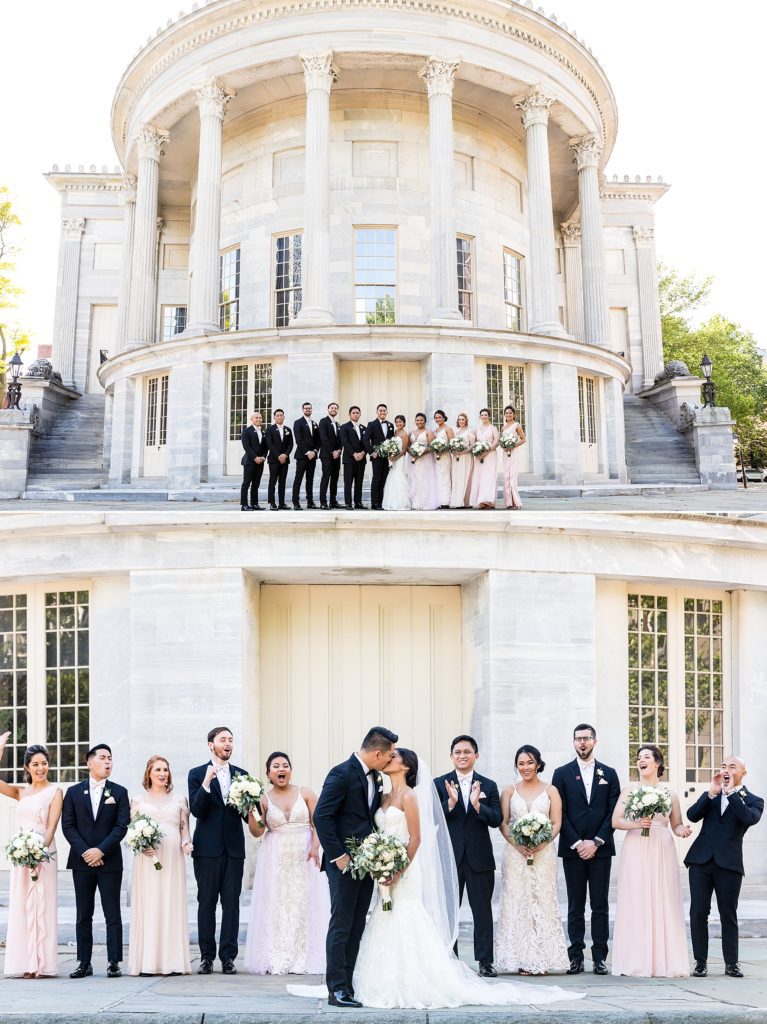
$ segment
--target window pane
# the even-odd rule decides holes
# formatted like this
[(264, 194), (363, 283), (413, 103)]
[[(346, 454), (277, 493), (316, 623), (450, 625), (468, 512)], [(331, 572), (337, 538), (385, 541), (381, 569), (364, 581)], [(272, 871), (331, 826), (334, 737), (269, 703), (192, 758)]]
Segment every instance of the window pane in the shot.
[(355, 229), (354, 269), (355, 279), (355, 323), (368, 325), (391, 324), (396, 323), (396, 232), (394, 228)]
[(222, 331), (237, 331), (239, 327), (240, 269), (240, 248), (236, 247), (220, 254), (219, 261), (219, 326)]
[(26, 666), (27, 634), (26, 595), (0, 595), (0, 732), (10, 731), (11, 735), (6, 745), (6, 753), (2, 766), (2, 779), (10, 784), (23, 782), (22, 761), (27, 742), (27, 681)]
[(287, 327), (291, 319), (295, 317), (301, 308), (302, 298), (302, 234), (278, 236), (275, 240), (274, 286), (275, 290), (275, 327)]
[[(78, 591), (75, 598), (74, 592), (46, 593), (46, 607), (57, 615), (58, 627), (47, 633), (48, 668), (46, 674), (46, 740), (51, 756), (51, 782), (75, 782), (79, 754), (77, 744), (88, 745), (89, 699), (89, 591)], [(64, 623), (70, 623), (78, 628), (64, 628)], [(62, 599), (66, 596), (68, 600), (66, 606)]]
[(654, 595), (634, 595), (628, 595), (627, 617), (629, 732), (629, 774), (632, 779), (637, 779), (636, 758), (640, 743), (656, 743), (663, 750), (669, 739), (667, 643), (665, 610), (660, 612), (660, 599)]

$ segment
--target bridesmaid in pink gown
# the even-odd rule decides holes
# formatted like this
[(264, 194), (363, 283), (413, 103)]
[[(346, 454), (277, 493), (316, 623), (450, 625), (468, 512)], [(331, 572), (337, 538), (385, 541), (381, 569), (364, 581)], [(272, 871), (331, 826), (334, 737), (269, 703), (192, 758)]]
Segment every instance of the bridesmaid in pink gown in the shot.
[[(681, 893), (679, 863), (672, 834), (687, 839), (692, 829), (683, 823), (678, 797), (670, 790), (672, 805), (671, 814), (628, 821), (624, 816), (625, 800), (634, 787), (629, 786), (622, 793), (613, 815), (612, 823), (614, 828), (626, 831), (620, 858), (612, 958), (612, 974), (639, 977), (689, 977), (689, 969), (686, 927)], [(641, 785), (657, 787), (664, 771), (663, 755), (657, 746), (648, 744), (638, 750), (637, 765)], [(640, 829), (650, 827), (650, 837), (642, 837)]]
[(465, 508), (469, 506), (471, 493), (471, 485), (474, 459), (469, 450), (476, 441), (475, 433), (469, 426), (467, 413), (461, 412), (457, 415), (455, 436), (463, 438), (469, 451), (465, 454), (456, 453), (452, 455), (451, 490), (450, 508)]
[[(57, 927), (57, 863), (54, 859), (36, 868), (37, 881), (32, 880), (32, 870), (26, 867), (11, 868), (9, 909), (4, 972), (7, 976), (30, 978), (56, 976), (58, 972)], [(44, 843), (51, 851), (55, 850), (55, 834), (62, 811), (63, 795), (61, 788), (48, 782), (49, 764), (48, 752), (43, 745), (32, 745), (25, 751), (23, 763), (27, 785), (19, 786), (0, 781), (0, 793), (18, 801), (16, 821), (17, 830), (33, 830), (44, 836)], [(6, 732), (0, 738), (0, 760), (10, 733)]]
[(490, 421), (490, 410), (484, 407), (480, 412), (480, 423), (476, 432), (476, 441), (490, 444), (490, 450), (481, 458), (475, 458), (474, 463), (470, 503), (474, 508), (485, 509), (494, 509), (496, 505), (498, 485), (498, 468), (496, 451), (499, 443), (499, 433), (497, 429)]
[[(266, 822), (266, 833), (259, 852), (253, 886), (245, 956), (245, 968), (253, 974), (322, 974), (325, 970), (325, 943), (330, 913), (330, 900), (326, 875), (319, 870), (319, 842), (311, 821), (318, 797), (311, 790), (291, 784), (292, 768), (288, 754), (274, 751), (266, 761), (267, 775), (272, 787), (262, 800), (262, 817)], [(264, 834), (264, 827), (251, 816), (250, 831), (256, 837)]]
[(154, 852), (163, 869), (157, 871), (150, 855), (136, 855), (133, 864), (129, 956), (129, 972), (132, 976), (151, 975), (190, 974), (190, 964), (185, 855), (192, 852), (189, 825), (189, 808), (185, 797), (175, 795), (169, 763), (162, 757), (152, 756), (147, 763), (143, 783), (145, 792), (131, 800), (131, 815), (144, 814), (159, 822), (164, 834), (161, 846)]
[(503, 450), (504, 480), (504, 495), (506, 508), (515, 510), (523, 508), (518, 488), (518, 478), (521, 446), (526, 443), (526, 437), (523, 429), (516, 419), (516, 409), (511, 405), (507, 405), (504, 409), (504, 425), (501, 432), (501, 436), (515, 434), (518, 438), (517, 443), (513, 448)]

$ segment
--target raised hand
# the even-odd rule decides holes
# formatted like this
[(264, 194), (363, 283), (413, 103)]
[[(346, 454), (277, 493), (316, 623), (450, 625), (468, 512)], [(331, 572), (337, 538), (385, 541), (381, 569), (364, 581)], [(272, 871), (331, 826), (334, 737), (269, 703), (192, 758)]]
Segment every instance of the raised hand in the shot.
[(448, 809), (452, 812), (458, 801), (458, 789), (456, 783), (449, 780), (445, 781), (446, 790), (448, 794)]
[(206, 774), (203, 783), (203, 787), (209, 788), (212, 781), (216, 776), (217, 772), (216, 765), (210, 764), (207, 768)]
[(475, 780), (471, 786), (470, 795), (470, 803), (477, 813), (479, 813), (480, 807), (480, 799), (481, 789), (479, 781)]
[(718, 770), (713, 774), (709, 789), (709, 794), (712, 798), (720, 795), (722, 791), (722, 772)]

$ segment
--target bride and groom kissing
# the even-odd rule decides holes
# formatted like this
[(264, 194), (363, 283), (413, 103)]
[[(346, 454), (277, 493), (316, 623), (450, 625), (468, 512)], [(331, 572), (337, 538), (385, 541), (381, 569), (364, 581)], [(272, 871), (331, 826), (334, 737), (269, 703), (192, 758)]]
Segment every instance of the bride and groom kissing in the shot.
[[(454, 850), (438, 790), (450, 776), (434, 781), (427, 765), (414, 751), (397, 745), (399, 736), (381, 725), (368, 731), (358, 752), (329, 771), (312, 818), (324, 853), (322, 866), (327, 876), (331, 899), (331, 912), (326, 945), (326, 981), (329, 1004), (336, 1007), (419, 1008), (425, 1009), (476, 1005), (539, 1004), (577, 998), (581, 995), (552, 986), (528, 988), (524, 983), (488, 981), (478, 976), (452, 951), (458, 935), (459, 886)], [(384, 910), (380, 901), (367, 921), (373, 890), (372, 877), (355, 879), (350, 872), (349, 840), (361, 841), (377, 829), (407, 846), (408, 867), (392, 880), (392, 910)], [(315, 997), (325, 992), (314, 986), (287, 986), (291, 994)], [(384, 786), (384, 774), (391, 784)]]

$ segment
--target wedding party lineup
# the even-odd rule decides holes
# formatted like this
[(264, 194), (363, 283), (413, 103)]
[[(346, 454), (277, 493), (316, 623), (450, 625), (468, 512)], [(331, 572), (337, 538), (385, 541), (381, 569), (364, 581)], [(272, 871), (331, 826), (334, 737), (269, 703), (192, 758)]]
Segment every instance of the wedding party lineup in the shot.
[[(20, 829), (7, 846), (13, 875), (4, 973), (34, 979), (58, 974), (56, 833), (60, 826), (67, 843), (76, 899), (77, 966), (69, 978), (92, 977), (93, 917), (97, 891), (107, 925), (107, 978), (120, 978), (124, 950), (120, 900), (123, 865), (121, 842), (134, 853), (128, 962), (130, 975), (190, 974), (185, 855), (193, 858), (198, 903), (199, 975), (210, 975), (218, 958), (223, 975), (237, 974), (240, 895), (245, 857), (244, 827), (263, 841), (252, 889), (244, 965), (253, 974), (325, 974), (325, 986), (287, 985), (289, 993), (312, 998), (322, 993), (334, 1007), (428, 1008), (556, 1002), (576, 998), (571, 990), (495, 980), (499, 974), (534, 975), (584, 973), (587, 891), (591, 920), (591, 969), (595, 975), (689, 977), (686, 930), (673, 836), (688, 840), (693, 822), (703, 827), (686, 852), (695, 979), (707, 977), (711, 900), (716, 895), (726, 976), (740, 978), (737, 907), (743, 874), (742, 837), (761, 820), (765, 802), (745, 787), (745, 761), (728, 755), (683, 820), (678, 795), (663, 783), (664, 755), (654, 743), (639, 747), (636, 764), (638, 783), (622, 787), (616, 771), (598, 760), (596, 728), (583, 722), (573, 728), (574, 759), (542, 779), (546, 765), (534, 744), (522, 744), (515, 754), (516, 780), (501, 788), (475, 768), (481, 754), (472, 735), (458, 735), (450, 746), (453, 769), (439, 777), (387, 727), (372, 727), (352, 757), (330, 770), (319, 794), (293, 783), (290, 754), (276, 750), (266, 759), (266, 785), (231, 762), (235, 737), (224, 725), (209, 730), (210, 761), (188, 773), (188, 797), (176, 791), (169, 762), (158, 754), (148, 759), (140, 793), (112, 781), (112, 749), (99, 743), (87, 752), (88, 778), (65, 792), (48, 780), (49, 754), (42, 744), (29, 745), (24, 755), (25, 787), (0, 782), (0, 794), (18, 801)], [(627, 833), (620, 854), (611, 972), (608, 968), (609, 920), (608, 894), (616, 828)], [(465, 894), (472, 909), (475, 973), (458, 956), (458, 912)], [(499, 916), (494, 926), (492, 904), (496, 867), (490, 833), (497, 828), (505, 840)], [(567, 941), (557, 902), (557, 863), (561, 858), (568, 896)], [(0, 757), (10, 736), (0, 736)], [(222, 911), (217, 943), (216, 910)]]

